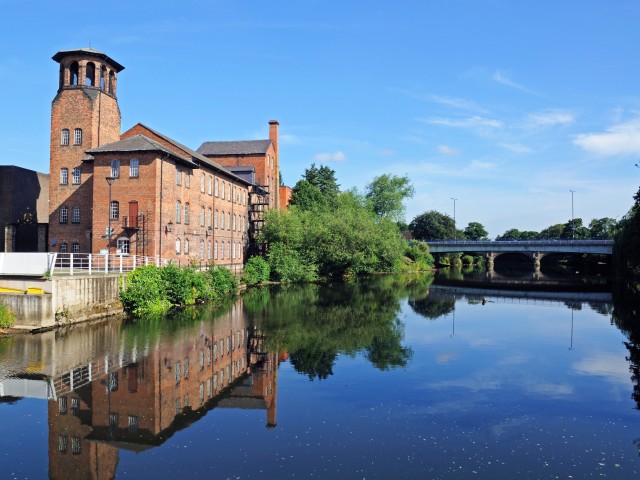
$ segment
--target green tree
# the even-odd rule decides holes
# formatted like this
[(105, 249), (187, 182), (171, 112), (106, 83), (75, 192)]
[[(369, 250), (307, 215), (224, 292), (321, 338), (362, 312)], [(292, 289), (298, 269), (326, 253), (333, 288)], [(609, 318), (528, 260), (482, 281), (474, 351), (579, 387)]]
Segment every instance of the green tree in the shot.
[(479, 240), (487, 240), (488, 236), (488, 233), (482, 224), (478, 222), (469, 222), (469, 223), (463, 232), (466, 239), (478, 241)]
[(316, 210), (322, 210), (328, 208), (328, 199), (323, 194), (319, 187), (316, 186), (303, 179), (297, 182), (293, 189), (290, 204), (302, 210), (307, 210), (311, 211)]
[(543, 229), (540, 233), (540, 239), (557, 239), (561, 238), (565, 226), (562, 224), (556, 224)]
[(374, 178), (366, 187), (365, 192), (365, 197), (370, 203), (374, 211), (379, 218), (385, 217), (398, 222), (404, 220), (404, 206), (403, 201), (407, 198), (411, 198), (414, 193), (414, 189), (407, 176), (400, 177), (393, 175), (385, 174)]
[(521, 233), (518, 229), (514, 228), (507, 230), (504, 234), (496, 236), (496, 240), (519, 240), (521, 237)]
[(583, 220), (580, 218), (576, 218), (571, 220), (564, 224), (562, 233), (560, 238), (569, 239), (584, 239), (589, 238), (590, 234), (588, 228), (583, 225)]
[(414, 237), (419, 240), (429, 241), (430, 240), (451, 240), (457, 238), (461, 238), (457, 234), (455, 227), (454, 220), (446, 214), (431, 210), (415, 217), (410, 224), (409, 227)]
[(316, 167), (313, 163), (310, 168), (305, 170), (302, 180), (298, 181), (292, 190), (292, 198), (290, 204), (295, 206), (303, 210), (313, 210), (315, 211), (333, 208), (335, 199), (339, 192), (339, 188), (335, 176), (335, 171), (325, 166)]
[(609, 239), (613, 238), (615, 234), (618, 227), (618, 222), (613, 218), (608, 217), (604, 217), (599, 219), (592, 219), (589, 225), (590, 238), (595, 239)]

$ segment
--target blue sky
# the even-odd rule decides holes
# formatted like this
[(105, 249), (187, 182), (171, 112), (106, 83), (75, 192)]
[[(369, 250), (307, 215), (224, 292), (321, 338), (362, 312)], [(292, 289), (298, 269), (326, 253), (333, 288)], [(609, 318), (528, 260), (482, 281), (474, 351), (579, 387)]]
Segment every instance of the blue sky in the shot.
[(0, 162), (48, 172), (50, 107), (57, 90), (58, 68), (51, 56), (60, 50), (89, 47), (102, 51), (126, 67), (119, 76), (118, 91), (123, 131), (140, 121), (195, 149), (204, 141), (267, 138), (269, 119), (280, 120), (280, 162), (285, 183), (293, 185), (313, 162), (333, 167), (342, 188), (363, 188), (375, 176), (385, 173), (411, 176), (417, 194), (407, 202), (407, 221), (432, 208), (452, 216), (455, 197), (457, 225), (479, 220), (494, 237), (509, 228), (536, 230), (571, 219), (571, 189), (574, 193), (574, 213), (587, 223), (593, 218), (620, 217), (628, 211), (640, 180), (640, 169), (633, 165), (640, 160), (640, 2), (619, 0), (514, 1), (510, 0), (385, 1), (357, 0), (134, 1), (80, 4), (30, 0), (0, 0)]

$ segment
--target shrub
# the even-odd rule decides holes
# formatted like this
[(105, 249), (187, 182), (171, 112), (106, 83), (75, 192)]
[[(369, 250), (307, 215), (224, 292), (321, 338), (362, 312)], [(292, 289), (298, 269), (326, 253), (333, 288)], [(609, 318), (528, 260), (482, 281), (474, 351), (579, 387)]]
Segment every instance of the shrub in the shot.
[(312, 282), (318, 280), (317, 266), (310, 262), (305, 262), (298, 251), (288, 248), (284, 243), (279, 243), (271, 245), (267, 256), (272, 278), (277, 281), (288, 283), (293, 283)]
[(474, 257), (470, 255), (467, 254), (462, 256), (461, 259), (463, 265), (473, 265), (474, 263)]
[(161, 270), (161, 277), (165, 284), (167, 299), (174, 305), (193, 305), (199, 297), (199, 293), (195, 286), (197, 273), (194, 267), (190, 266), (189, 267), (181, 268), (172, 263), (170, 263)]
[(211, 266), (208, 270), (209, 279), (211, 287), (221, 295), (225, 295), (234, 292), (237, 288), (238, 284), (236, 279), (231, 271), (222, 267), (215, 267)]
[(137, 315), (148, 313), (162, 313), (170, 308), (171, 303), (168, 299), (164, 281), (162, 277), (161, 269), (155, 266), (146, 266), (137, 269), (129, 273), (125, 290), (121, 290), (120, 296), (124, 309)]
[(245, 265), (243, 274), (240, 281), (248, 285), (254, 285), (269, 280), (270, 272), (269, 265), (265, 259), (258, 256), (250, 258)]
[(13, 325), (15, 321), (15, 314), (4, 304), (0, 303), (0, 328), (5, 328), (9, 327)]

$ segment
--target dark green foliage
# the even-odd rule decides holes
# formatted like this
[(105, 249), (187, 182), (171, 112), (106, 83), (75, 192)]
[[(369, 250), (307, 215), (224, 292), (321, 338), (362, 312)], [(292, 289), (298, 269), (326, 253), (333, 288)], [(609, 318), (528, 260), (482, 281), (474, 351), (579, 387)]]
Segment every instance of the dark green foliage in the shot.
[(414, 189), (407, 176), (400, 177), (393, 175), (385, 174), (373, 179), (373, 181), (366, 186), (365, 197), (378, 217), (385, 217), (397, 222), (404, 220), (404, 199), (413, 197)]
[(4, 304), (0, 303), (0, 328), (5, 328), (9, 327), (13, 325), (15, 321), (15, 314)]
[(208, 270), (208, 276), (211, 287), (214, 291), (218, 292), (220, 296), (224, 296), (233, 293), (237, 290), (238, 283), (235, 277), (231, 271), (225, 268), (211, 266)]
[(333, 207), (335, 199), (339, 192), (339, 188), (335, 176), (335, 171), (326, 166), (320, 166), (319, 168), (312, 164), (310, 168), (305, 170), (302, 180), (296, 183), (292, 190), (292, 198), (290, 204), (301, 210), (310, 211), (326, 210)]
[(433, 210), (431, 210), (415, 217), (410, 224), (409, 227), (414, 237), (419, 240), (429, 241), (430, 240), (452, 240), (456, 238), (461, 239), (457, 235), (453, 219), (447, 215)]
[(487, 240), (488, 236), (488, 233), (482, 224), (478, 222), (470, 222), (465, 228), (463, 233), (466, 239), (475, 241), (482, 240)]
[(265, 259), (258, 256), (254, 256), (249, 259), (244, 267), (243, 274), (241, 278), (241, 282), (247, 285), (254, 285), (269, 280), (270, 276), (270, 269), (269, 265)]
[(429, 248), (426, 242), (424, 242), (417, 240), (412, 240), (407, 242), (404, 254), (407, 261), (405, 261), (403, 271), (428, 271), (432, 269), (434, 265), (434, 261), (433, 257), (429, 252)]
[(466, 254), (461, 257), (461, 261), (463, 265), (473, 265), (474, 261), (474, 257), (471, 255)]
[(126, 279), (126, 288), (121, 290), (120, 297), (125, 310), (136, 315), (147, 314), (155, 314), (167, 311), (171, 305), (166, 293), (165, 283), (163, 279), (161, 269), (155, 266), (145, 266), (132, 271), (128, 275)]

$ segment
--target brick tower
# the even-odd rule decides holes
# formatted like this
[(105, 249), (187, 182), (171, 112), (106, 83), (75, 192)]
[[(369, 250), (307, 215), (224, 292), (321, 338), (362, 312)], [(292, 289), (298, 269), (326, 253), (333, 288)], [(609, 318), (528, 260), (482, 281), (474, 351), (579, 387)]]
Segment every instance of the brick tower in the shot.
[(51, 58), (60, 64), (59, 87), (52, 104), (51, 117), (49, 209), (49, 251), (64, 252), (91, 252), (92, 207), (93, 203), (93, 158), (85, 153), (87, 150), (120, 140), (121, 117), (116, 95), (117, 75), (124, 67), (101, 52), (89, 48), (74, 50), (60, 51)]

